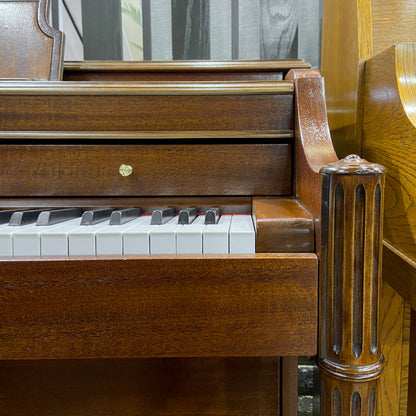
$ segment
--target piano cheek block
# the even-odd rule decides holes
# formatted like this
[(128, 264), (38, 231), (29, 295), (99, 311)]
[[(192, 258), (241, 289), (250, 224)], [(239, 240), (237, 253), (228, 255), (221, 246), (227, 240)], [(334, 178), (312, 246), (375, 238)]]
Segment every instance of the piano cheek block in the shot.
[(312, 217), (300, 203), (293, 199), (271, 198), (253, 198), (253, 215), (256, 225), (256, 251), (267, 253), (309, 253), (314, 252), (314, 226)]

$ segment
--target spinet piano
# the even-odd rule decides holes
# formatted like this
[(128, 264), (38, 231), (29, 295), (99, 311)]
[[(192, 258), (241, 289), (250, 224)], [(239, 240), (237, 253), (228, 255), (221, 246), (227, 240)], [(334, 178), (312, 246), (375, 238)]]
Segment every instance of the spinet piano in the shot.
[[(2, 208), (140, 207), (146, 212), (161, 206), (209, 208), (218, 205), (224, 212), (252, 214), (256, 231), (256, 254), (149, 255), (8, 257), (0, 258), (1, 337), (0, 342), (0, 366), (3, 373), (0, 414), (165, 414), (279, 414), (279, 355), (286, 364), (299, 355), (320, 354), (322, 415), (335, 415), (342, 411), (376, 415), (377, 380), (383, 365), (377, 326), (381, 216), (383, 201), (383, 169), (354, 156), (338, 161), (333, 150), (327, 125), (322, 77), (298, 60), (269, 62), (85, 63), (68, 65), (63, 81), (0, 81), (0, 136)], [(294, 414), (296, 391), (283, 376), (281, 383), (281, 415)], [(320, 330), (318, 338), (318, 276), (320, 288)]]

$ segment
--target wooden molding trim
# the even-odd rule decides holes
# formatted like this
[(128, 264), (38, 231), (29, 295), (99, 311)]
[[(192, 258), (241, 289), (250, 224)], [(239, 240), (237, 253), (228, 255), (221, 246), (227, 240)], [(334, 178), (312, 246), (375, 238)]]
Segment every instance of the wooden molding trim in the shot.
[(0, 84), (0, 95), (106, 95), (224, 95), (257, 94), (272, 94), (281, 95), (293, 93), (294, 87), (292, 82), (284, 81), (256, 82), (257, 81), (235, 82), (159, 82), (119, 82), (115, 83), (107, 82), (103, 83), (99, 82), (75, 82), (71, 81), (61, 82), (52, 82), (37, 81), (27, 82), (5, 81)]
[(132, 62), (128, 61), (67, 61), (64, 65), (65, 70), (78, 71), (149, 71), (155, 72), (172, 71), (182, 72), (186, 71), (191, 72), (208, 72), (239, 71), (243, 72), (256, 70), (259, 71), (274, 71), (297, 68), (310, 68), (310, 64), (302, 60), (295, 60), (267, 61), (262, 60), (256, 61), (245, 60), (237, 61), (202, 61), (198, 60), (192, 61), (145, 61), (141, 62), (135, 61)]
[(293, 138), (293, 130), (275, 130), (271, 131), (267, 130), (247, 131), (220, 131), (210, 130), (208, 131), (16, 131), (0, 131), (0, 140), (5, 139), (22, 140), (26, 139), (37, 140), (48, 140), (52, 139), (71, 140), (105, 140), (109, 139), (116, 140), (140, 140), (169, 139), (182, 140), (205, 139), (267, 139), (289, 139)]

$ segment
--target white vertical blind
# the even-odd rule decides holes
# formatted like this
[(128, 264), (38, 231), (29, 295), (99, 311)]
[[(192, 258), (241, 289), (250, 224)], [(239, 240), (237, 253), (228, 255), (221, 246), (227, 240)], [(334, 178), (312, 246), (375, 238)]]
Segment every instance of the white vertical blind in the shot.
[(230, 60), (232, 56), (232, 36), (231, 13), (231, 1), (217, 0), (210, 0), (210, 55), (212, 60)]

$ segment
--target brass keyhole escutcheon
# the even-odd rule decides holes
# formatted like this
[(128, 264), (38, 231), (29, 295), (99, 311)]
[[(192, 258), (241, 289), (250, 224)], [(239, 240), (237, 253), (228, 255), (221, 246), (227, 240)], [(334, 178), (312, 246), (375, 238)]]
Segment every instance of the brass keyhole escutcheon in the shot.
[(119, 168), (119, 174), (120, 172), (121, 176), (126, 177), (131, 175), (133, 171), (133, 167), (131, 165), (125, 164), (121, 164)]

